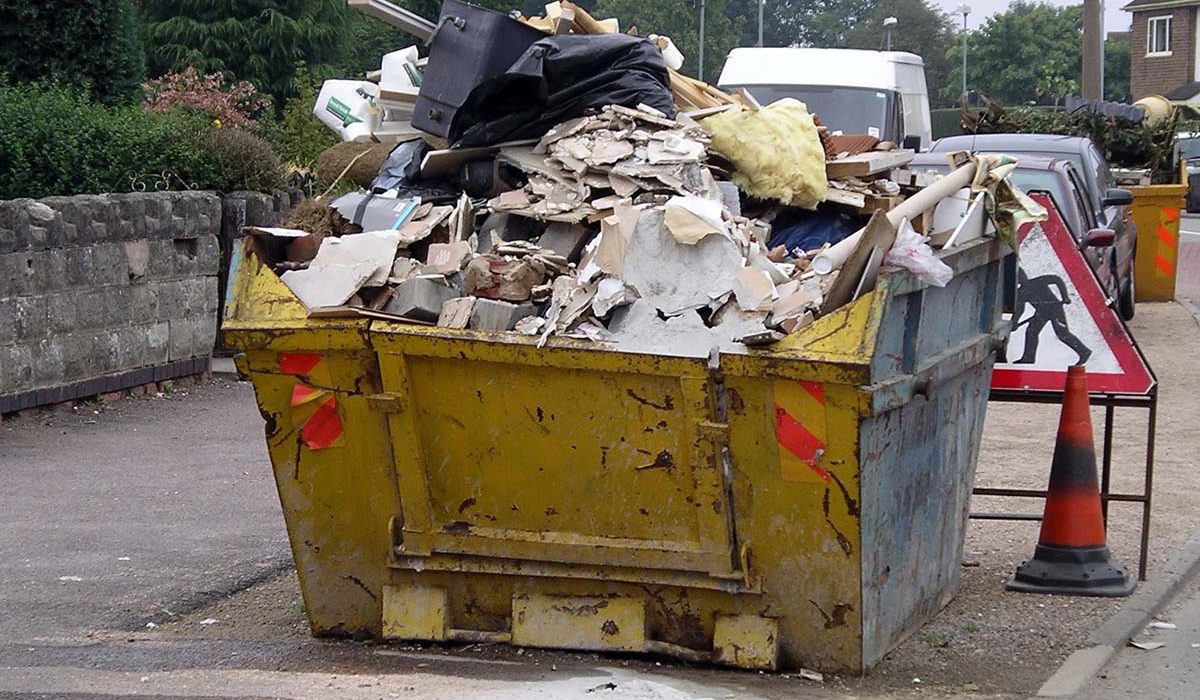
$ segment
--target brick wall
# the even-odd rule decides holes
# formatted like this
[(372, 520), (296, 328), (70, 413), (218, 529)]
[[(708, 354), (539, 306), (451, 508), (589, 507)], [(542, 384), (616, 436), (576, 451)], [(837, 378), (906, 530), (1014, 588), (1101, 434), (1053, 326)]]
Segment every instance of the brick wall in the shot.
[(235, 193), (224, 199), (212, 192), (169, 192), (65, 197), (0, 201), (0, 413), (124, 389), (148, 382), (207, 371), (217, 335), (223, 248), (230, 246), (243, 225), (275, 225), (291, 206), (292, 199), (286, 194)]
[[(1164, 94), (1181, 85), (1194, 80), (1195, 28), (1196, 7), (1186, 7), (1171, 9), (1134, 12), (1130, 34), (1131, 58), (1131, 92), (1134, 100), (1153, 94)], [(1172, 15), (1172, 55), (1147, 57), (1146, 52), (1149, 17)]]

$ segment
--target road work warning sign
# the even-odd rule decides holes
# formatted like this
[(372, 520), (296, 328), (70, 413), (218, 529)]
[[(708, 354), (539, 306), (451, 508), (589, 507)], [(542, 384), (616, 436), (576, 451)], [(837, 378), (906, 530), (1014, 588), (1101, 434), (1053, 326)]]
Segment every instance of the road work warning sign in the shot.
[(1114, 308), (1109, 305), (1104, 291), (1049, 197), (1032, 195), (1049, 210), (1049, 220), (1027, 226), (1021, 232), (1016, 304), (1010, 319), (1011, 329), (1006, 351), (997, 360), (992, 381), (992, 390), (1062, 392), (1067, 368), (1078, 363), (1087, 366), (1089, 392), (1128, 395), (1147, 395), (1156, 384), (1152, 372)]

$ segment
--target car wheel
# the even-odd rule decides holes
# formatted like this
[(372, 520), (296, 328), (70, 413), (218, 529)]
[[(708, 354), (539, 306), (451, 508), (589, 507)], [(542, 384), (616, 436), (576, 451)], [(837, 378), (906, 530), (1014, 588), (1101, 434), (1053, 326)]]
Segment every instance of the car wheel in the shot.
[(1136, 295), (1134, 265), (1131, 261), (1127, 278), (1118, 295), (1118, 310), (1123, 319), (1127, 321), (1134, 319), (1135, 314), (1135, 293)]

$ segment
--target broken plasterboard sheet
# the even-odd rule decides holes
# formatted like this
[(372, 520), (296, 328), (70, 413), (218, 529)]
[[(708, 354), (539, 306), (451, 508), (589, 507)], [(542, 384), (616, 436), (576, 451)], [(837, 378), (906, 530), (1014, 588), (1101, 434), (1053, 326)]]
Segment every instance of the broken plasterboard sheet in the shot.
[(425, 217), (419, 220), (412, 220), (404, 224), (396, 231), (401, 240), (401, 245), (407, 246), (426, 238), (442, 223), (449, 217), (454, 208), (449, 206), (433, 207)]
[[(601, 231), (594, 261), (602, 272), (619, 277), (623, 274), (628, 248), (638, 224), (641, 211), (628, 203), (619, 203), (614, 206), (614, 214), (601, 220)], [(585, 279), (591, 279), (591, 276), (584, 275)]]
[(663, 211), (649, 210), (641, 214), (625, 254), (621, 278), (643, 298), (663, 309), (697, 308), (708, 305), (711, 298), (733, 288), (734, 280), (745, 262), (736, 244), (725, 236), (707, 236), (694, 245), (680, 245), (665, 226)]
[(602, 280), (598, 284), (596, 294), (592, 302), (592, 312), (598, 318), (603, 318), (615, 307), (632, 302), (636, 297), (620, 279), (610, 277)]
[(679, 164), (693, 162), (698, 162), (703, 158), (705, 151), (705, 145), (701, 142), (670, 134), (665, 140), (652, 139), (647, 146), (647, 159), (650, 164)]
[(284, 272), (280, 279), (309, 310), (325, 307), (340, 306), (350, 299), (376, 271), (377, 266), (370, 262), (360, 262), (347, 264), (331, 263), (318, 264), (314, 263), (308, 269)]
[(691, 311), (663, 320), (653, 299), (638, 299), (631, 304), (619, 322), (612, 324), (610, 342), (617, 351), (684, 357), (706, 358), (714, 347), (725, 353), (745, 354), (748, 348), (734, 339), (763, 331), (762, 315), (749, 315), (709, 328), (697, 312)]
[(694, 245), (706, 236), (714, 233), (729, 237), (729, 231), (721, 216), (723, 206), (721, 202), (707, 199), (693, 195), (671, 197), (665, 206), (664, 222), (677, 242), (687, 245)]
[(765, 271), (755, 267), (745, 267), (738, 272), (733, 286), (734, 296), (740, 309), (745, 312), (760, 311), (769, 311), (778, 294), (769, 274)]
[(348, 265), (361, 262), (373, 263), (373, 273), (363, 286), (380, 286), (386, 283), (395, 261), (401, 237), (394, 231), (373, 231), (324, 239), (310, 267), (334, 264)]

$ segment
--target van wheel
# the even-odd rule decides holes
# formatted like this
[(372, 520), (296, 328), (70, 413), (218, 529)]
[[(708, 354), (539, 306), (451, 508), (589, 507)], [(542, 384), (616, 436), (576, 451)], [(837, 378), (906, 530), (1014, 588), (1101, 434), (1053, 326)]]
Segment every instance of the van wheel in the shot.
[(1128, 278), (1118, 294), (1118, 310), (1123, 319), (1127, 321), (1132, 320), (1135, 315), (1135, 277), (1134, 266), (1131, 262), (1129, 271)]

